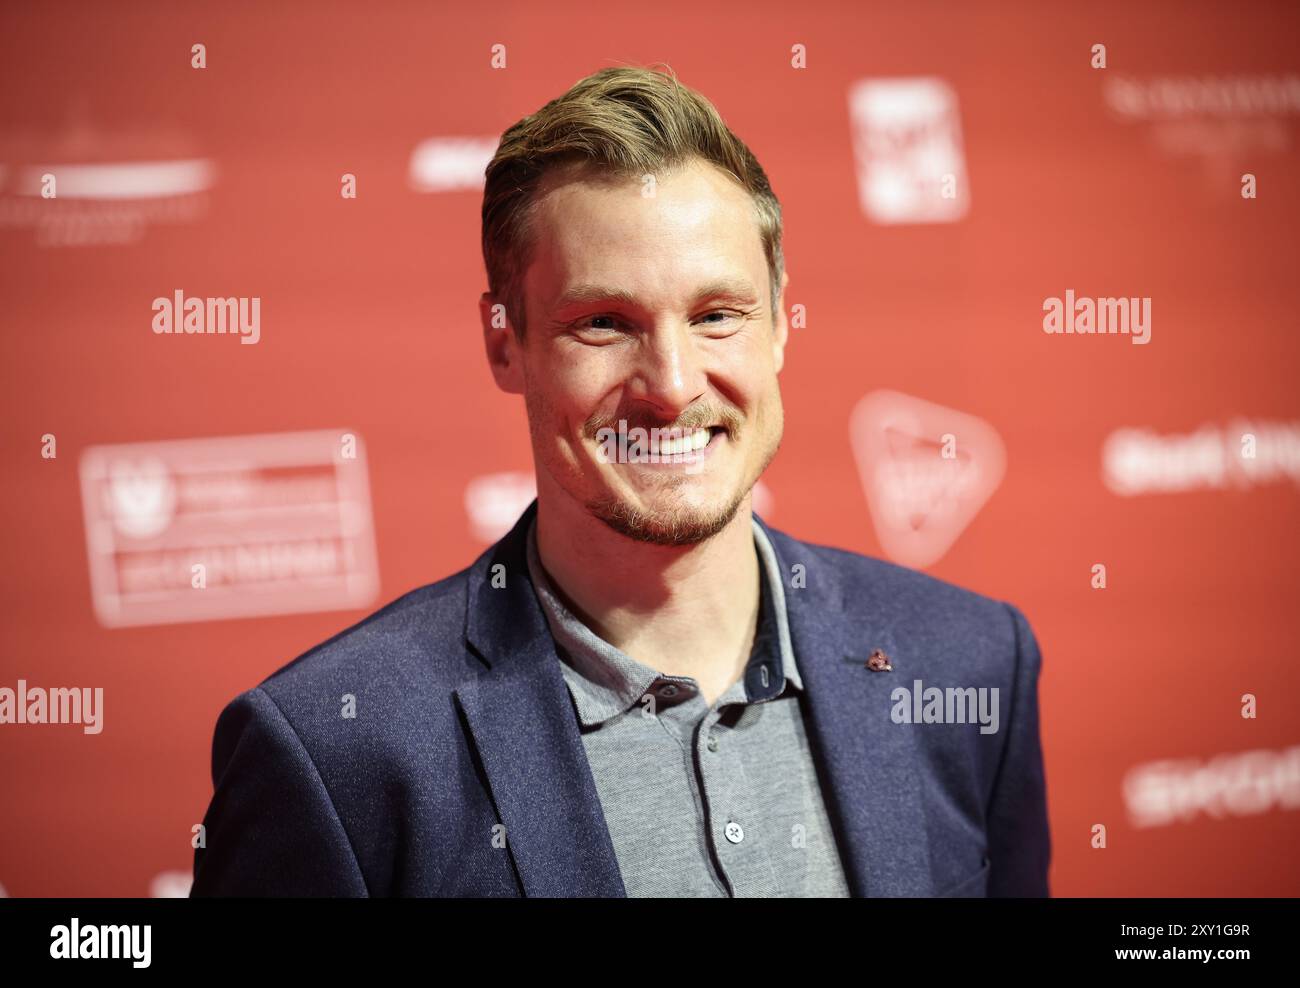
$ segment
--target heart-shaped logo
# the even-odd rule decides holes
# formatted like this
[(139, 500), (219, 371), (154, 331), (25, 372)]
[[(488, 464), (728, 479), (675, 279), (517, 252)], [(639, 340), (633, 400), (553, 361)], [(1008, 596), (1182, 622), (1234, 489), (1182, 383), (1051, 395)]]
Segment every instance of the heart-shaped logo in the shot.
[(861, 481), (879, 541), (887, 557), (903, 565), (919, 568), (931, 565), (942, 558), (999, 485), (1005, 471), (1005, 449), (1000, 437), (988, 423), (964, 413), (893, 391), (875, 391), (860, 400), (850, 415), (850, 438)]

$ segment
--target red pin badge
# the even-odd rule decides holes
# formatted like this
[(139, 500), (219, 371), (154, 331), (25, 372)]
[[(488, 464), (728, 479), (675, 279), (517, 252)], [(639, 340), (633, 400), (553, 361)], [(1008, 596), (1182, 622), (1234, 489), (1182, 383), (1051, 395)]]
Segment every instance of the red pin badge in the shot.
[(875, 672), (890, 671), (894, 670), (892, 664), (886, 653), (881, 649), (878, 648), (873, 650), (866, 663), (866, 667)]

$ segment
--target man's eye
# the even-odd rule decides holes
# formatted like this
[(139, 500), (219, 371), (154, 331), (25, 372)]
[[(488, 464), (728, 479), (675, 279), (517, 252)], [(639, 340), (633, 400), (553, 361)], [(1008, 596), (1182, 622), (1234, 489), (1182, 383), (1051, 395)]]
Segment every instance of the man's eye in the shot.
[(704, 314), (700, 319), (703, 325), (730, 329), (739, 327), (732, 327), (731, 323), (736, 323), (741, 317), (741, 313), (731, 310), (716, 310)]
[[(573, 324), (573, 328), (596, 334), (604, 334), (616, 332), (623, 328), (622, 322), (617, 315), (609, 314), (600, 314), (584, 317)], [(727, 321), (737, 319), (740, 314), (730, 310), (715, 310), (698, 317), (698, 321), (706, 325), (719, 326), (726, 325)]]
[(618, 319), (615, 315), (596, 315), (583, 318), (574, 324), (574, 328), (597, 331), (611, 331), (617, 329)]

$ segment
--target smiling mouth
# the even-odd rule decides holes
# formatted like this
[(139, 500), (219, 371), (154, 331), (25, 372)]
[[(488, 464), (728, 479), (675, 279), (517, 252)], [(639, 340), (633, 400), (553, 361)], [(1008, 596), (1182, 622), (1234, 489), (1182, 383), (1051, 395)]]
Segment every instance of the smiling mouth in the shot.
[[(706, 447), (712, 439), (714, 434), (714, 428), (698, 428), (678, 438), (662, 438), (656, 443), (653, 437), (648, 441), (649, 452), (657, 452), (662, 456), (667, 456), (691, 453)], [(644, 453), (646, 444), (637, 444), (637, 450)]]
[(714, 444), (717, 437), (727, 433), (726, 426), (713, 425), (686, 431), (674, 428), (668, 428), (601, 430), (596, 439), (602, 450), (602, 461), (611, 462), (608, 453), (611, 440), (618, 445), (612, 462), (629, 463), (688, 463), (696, 461)]

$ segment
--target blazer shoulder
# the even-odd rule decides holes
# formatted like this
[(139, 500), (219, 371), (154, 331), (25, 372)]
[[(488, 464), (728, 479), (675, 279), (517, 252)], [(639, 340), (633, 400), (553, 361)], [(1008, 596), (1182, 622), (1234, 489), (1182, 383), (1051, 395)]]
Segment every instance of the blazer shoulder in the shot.
[(785, 568), (804, 561), (808, 588), (814, 588), (821, 579), (830, 580), (847, 613), (871, 611), (887, 615), (890, 624), (922, 625), (936, 633), (967, 636), (976, 631), (996, 644), (1018, 646), (1022, 637), (1030, 634), (1027, 620), (1015, 605), (918, 570), (855, 551), (797, 539), (787, 533), (768, 528)]
[(426, 689), (430, 682), (444, 681), (449, 686), (464, 678), (467, 653), (463, 646), (469, 566), (436, 582), (413, 589), (293, 659), (265, 678), (258, 687), (276, 699), (320, 686), (329, 688), (353, 682), (374, 687), (387, 682), (395, 686), (418, 681)]
[(972, 606), (1003, 607), (1005, 602), (924, 572), (852, 550), (802, 540), (773, 528), (768, 530), (783, 550), (782, 556), (791, 563), (798, 562), (801, 556), (808, 557), (830, 568), (839, 582), (848, 587), (869, 584), (890, 593), (955, 603), (964, 602)]

